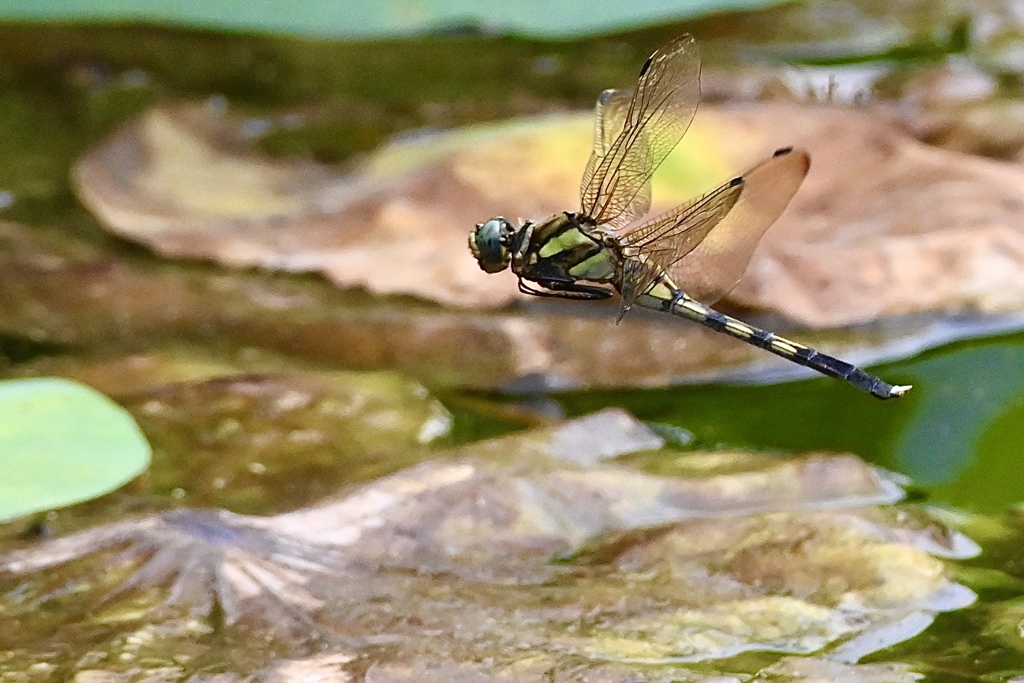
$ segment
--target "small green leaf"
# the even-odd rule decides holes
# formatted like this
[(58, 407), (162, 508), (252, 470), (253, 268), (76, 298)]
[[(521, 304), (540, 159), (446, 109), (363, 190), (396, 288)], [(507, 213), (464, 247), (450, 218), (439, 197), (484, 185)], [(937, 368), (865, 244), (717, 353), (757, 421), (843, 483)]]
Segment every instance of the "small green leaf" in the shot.
[(127, 482), (145, 469), (150, 459), (150, 447), (133, 418), (110, 399), (90, 388), (70, 381), (52, 378), (0, 381), (0, 521), (88, 500), (108, 492)]

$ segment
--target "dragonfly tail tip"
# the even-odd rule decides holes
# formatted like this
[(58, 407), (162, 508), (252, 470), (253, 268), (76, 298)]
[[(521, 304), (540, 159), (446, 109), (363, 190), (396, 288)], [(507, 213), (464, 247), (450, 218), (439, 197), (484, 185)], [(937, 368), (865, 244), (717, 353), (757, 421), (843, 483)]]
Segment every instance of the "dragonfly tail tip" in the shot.
[(907, 393), (911, 388), (912, 390), (912, 385), (893, 385), (890, 391), (890, 397), (900, 397)]

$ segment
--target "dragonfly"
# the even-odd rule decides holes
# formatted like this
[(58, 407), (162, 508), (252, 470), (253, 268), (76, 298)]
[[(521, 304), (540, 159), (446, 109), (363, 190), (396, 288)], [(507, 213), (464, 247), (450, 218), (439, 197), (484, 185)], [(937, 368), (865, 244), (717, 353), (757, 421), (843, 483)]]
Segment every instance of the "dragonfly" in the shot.
[(710, 307), (738, 284), (762, 235), (784, 211), (808, 172), (811, 160), (806, 152), (788, 146), (706, 194), (663, 213), (646, 218), (651, 206), (651, 180), (655, 171), (682, 138), (695, 115), (700, 96), (700, 53), (694, 38), (687, 33), (659, 48), (643, 65), (634, 91), (604, 90), (596, 102), (593, 147), (581, 181), (579, 212), (561, 212), (539, 222), (525, 221), (518, 228), (501, 215), (479, 224), (469, 235), (469, 246), (480, 267), (489, 274), (510, 268), (519, 279), (519, 290), (529, 295), (596, 301), (619, 294), (622, 303), (619, 319), (634, 305), (679, 316), (851, 385), (882, 400), (903, 396), (911, 386), (889, 384), (852, 364), (721, 313)]

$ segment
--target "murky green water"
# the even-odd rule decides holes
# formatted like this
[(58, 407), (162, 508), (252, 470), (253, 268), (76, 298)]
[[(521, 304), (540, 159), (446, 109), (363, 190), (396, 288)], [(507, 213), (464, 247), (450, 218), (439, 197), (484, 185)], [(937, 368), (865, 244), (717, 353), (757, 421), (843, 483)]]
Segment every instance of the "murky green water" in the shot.
[[(70, 194), (65, 178), (71, 163), (91, 142), (152, 102), (171, 96), (225, 94), (235, 103), (258, 110), (317, 97), (321, 111), (314, 126), (272, 135), (264, 144), (273, 151), (334, 161), (375, 145), (394, 132), (442, 120), (449, 125), (525, 113), (519, 94), (530, 90), (557, 106), (587, 106), (598, 85), (625, 80), (644, 44), (676, 29), (664, 29), (631, 50), (619, 49), (585, 68), (579, 66), (600, 52), (602, 43), (511, 43), (486, 39), (431, 39), (401, 46), (401, 58), (379, 59), (396, 53), (394, 43), (308, 44), (288, 39), (227, 37), (159, 29), (136, 31), (99, 27), (88, 29), (23, 25), (0, 27), (6, 58), (0, 65), (0, 137), (7, 161), (0, 168), (0, 189), (18, 197), (0, 216), (30, 223), (59, 240), (60, 225), (90, 242), (148, 259), (129, 245), (108, 239)], [(1024, 477), (1018, 475), (1024, 429), (1020, 428), (1024, 398), (1024, 336), (1011, 336), (957, 344), (875, 370), (890, 380), (915, 384), (915, 390), (901, 402), (877, 403), (824, 378), (764, 387), (693, 387), (555, 396), (571, 416), (610, 405), (622, 405), (647, 420), (688, 429), (698, 446), (739, 446), (788, 451), (846, 450), (909, 476), (929, 500), (977, 511), (996, 512), (1024, 499)], [(506, 84), (495, 66), (509, 60), (531, 60), (554, 55), (562, 65), (554, 76), (514, 68), (533, 77), (524, 83)], [(459, 440), (516, 427), (467, 412), (456, 433)], [(16, 357), (54, 348), (12, 335), (7, 342), (8, 355)], [(437, 78), (410, 78), (411, 64), (430, 64)], [(429, 110), (417, 109), (420, 101), (435, 102)], [(138, 76), (125, 78), (127, 64)], [(345, 116), (332, 117), (344, 105)]]
[[(680, 27), (652, 28), (624, 42), (599, 38), (578, 43), (472, 38), (432, 38), (412, 43), (331, 44), (166, 30), (0, 25), (0, 144), (6, 159), (0, 166), (0, 199), (7, 191), (15, 200), (0, 217), (29, 224), (46, 240), (72, 244), (75, 251), (100, 250), (145, 270), (205, 276), (216, 268), (199, 264), (169, 265), (141, 249), (107, 236), (72, 197), (66, 179), (71, 164), (91, 143), (155, 101), (221, 95), (252, 113), (312, 108), (311, 124), (275, 133), (262, 142), (271, 152), (342, 163), (398, 132), (422, 126), (450, 126), (554, 109), (589, 106), (594, 93), (633, 74), (637, 58)], [(1024, 333), (952, 344), (906, 360), (871, 369), (889, 381), (915, 385), (903, 401), (878, 402), (832, 380), (816, 379), (766, 386), (686, 386), (658, 389), (579, 392), (530, 397), (447, 390), (438, 396), (455, 414), (454, 431), (441, 445), (464, 444), (538, 423), (562, 411), (573, 417), (614, 405), (627, 409), (675, 442), (676, 450), (744, 448), (767, 453), (849, 452), (908, 477), (911, 501), (938, 504), (985, 549), (980, 558), (958, 564), (962, 581), (981, 595), (977, 606), (941, 616), (922, 636), (872, 656), (876, 661), (919, 661), (932, 680), (964, 680), (1024, 669), (1019, 638), (1024, 571), (1019, 550), (1022, 527), (1016, 509), (1024, 499)], [(10, 369), (45, 356), (96, 351), (68, 338), (7, 328), (0, 347)], [(101, 350), (117, 352), (181, 341), (172, 329), (141, 338), (117, 338)], [(338, 473), (329, 461), (311, 474), (323, 488), (285, 492), (304, 504), (336, 484), (322, 472)], [(250, 514), (289, 508), (279, 500), (267, 505), (262, 489), (231, 503)], [(232, 345), (227, 324), (187, 338), (221, 352)], [(420, 451), (408, 460), (372, 462), (374, 475), (417, 461)], [(553, 73), (529, 67), (539, 62), (559, 65)], [(710, 49), (711, 59), (727, 60), (731, 51)], [(300, 290), (311, 278), (282, 279)], [(209, 495), (214, 504), (224, 498), (217, 490)], [(525, 74), (511, 84), (506, 72)], [(170, 501), (175, 488), (168, 482), (165, 498)], [(238, 280), (259, 282), (249, 273)]]
[(693, 433), (695, 447), (745, 447), (786, 451), (836, 450), (854, 452), (881, 466), (908, 475), (927, 501), (985, 513), (996, 513), (1024, 500), (1021, 454), (1024, 449), (1024, 337), (1020, 334), (951, 345), (924, 354), (919, 358), (872, 368), (878, 375), (915, 387), (901, 402), (867, 401), (860, 393), (823, 378), (769, 386), (681, 387), (655, 390), (582, 394), (558, 397), (569, 414), (582, 414), (604, 405), (622, 405), (647, 420), (676, 426)]

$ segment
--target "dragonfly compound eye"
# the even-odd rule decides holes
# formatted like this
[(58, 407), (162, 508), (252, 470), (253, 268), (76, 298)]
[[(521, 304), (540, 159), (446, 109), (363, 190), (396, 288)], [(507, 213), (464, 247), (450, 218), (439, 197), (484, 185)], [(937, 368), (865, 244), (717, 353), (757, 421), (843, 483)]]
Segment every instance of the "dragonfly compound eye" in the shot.
[(510, 251), (511, 238), (514, 230), (507, 220), (499, 216), (479, 225), (470, 235), (469, 245), (480, 266), (485, 272), (492, 273), (500, 272), (509, 266), (511, 256)]

